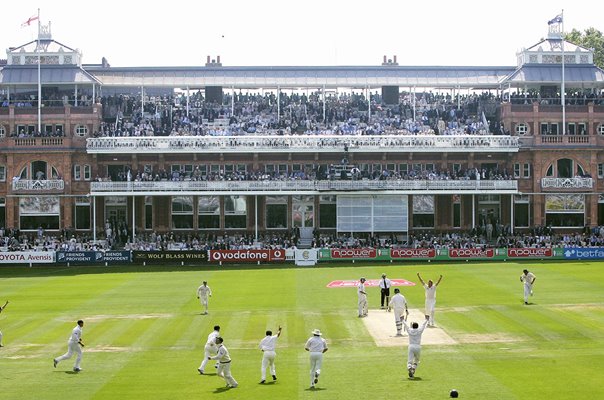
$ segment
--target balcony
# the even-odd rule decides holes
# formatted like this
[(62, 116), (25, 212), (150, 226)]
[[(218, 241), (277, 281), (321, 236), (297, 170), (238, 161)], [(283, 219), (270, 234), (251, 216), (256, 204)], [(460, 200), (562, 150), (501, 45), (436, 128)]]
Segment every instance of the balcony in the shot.
[(12, 188), (13, 192), (18, 192), (22, 191), (35, 192), (62, 191), (64, 190), (64, 180), (60, 179), (50, 180), (26, 180), (21, 179), (12, 181)]
[(541, 185), (542, 189), (570, 189), (589, 190), (593, 188), (593, 178), (541, 178)]
[(87, 150), (88, 154), (144, 153), (149, 154), (182, 153), (281, 153), (285, 152), (308, 153), (323, 153), (342, 152), (346, 147), (350, 153), (418, 152), (486, 152), (490, 153), (503, 152), (518, 152), (519, 144), (518, 137), (507, 136), (465, 135), (456, 136), (414, 135), (357, 136), (341, 135), (304, 135), (290, 136), (267, 135), (263, 136), (182, 136), (160, 137), (107, 137), (87, 139)]
[(177, 195), (226, 195), (235, 194), (268, 195), (306, 194), (310, 195), (327, 194), (335, 194), (345, 192), (396, 194), (512, 194), (518, 193), (518, 182), (514, 180), (477, 181), (473, 180), (387, 180), (319, 181), (294, 180), (290, 181), (170, 181), (120, 182), (91, 182), (91, 194), (108, 196)]

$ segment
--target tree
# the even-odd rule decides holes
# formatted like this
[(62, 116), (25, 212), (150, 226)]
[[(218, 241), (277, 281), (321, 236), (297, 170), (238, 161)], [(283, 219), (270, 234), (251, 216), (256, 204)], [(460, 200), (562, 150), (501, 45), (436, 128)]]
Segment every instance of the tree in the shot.
[(591, 27), (582, 32), (574, 29), (569, 33), (564, 36), (566, 40), (572, 43), (586, 48), (594, 50), (594, 64), (600, 68), (604, 68), (604, 36), (602, 32), (592, 27)]

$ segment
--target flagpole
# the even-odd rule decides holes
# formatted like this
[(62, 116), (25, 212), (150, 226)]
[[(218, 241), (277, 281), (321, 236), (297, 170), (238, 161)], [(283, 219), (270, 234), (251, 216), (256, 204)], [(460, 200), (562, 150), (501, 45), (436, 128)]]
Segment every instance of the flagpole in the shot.
[(37, 77), (38, 83), (37, 81), (38, 87), (38, 133), (40, 134), (42, 133), (41, 126), (41, 109), (42, 105), (41, 90), (41, 72), (40, 41), (40, 32), (41, 28), (40, 17), (40, 10), (38, 7), (38, 34), (36, 50), (37, 54)]
[(562, 39), (561, 43), (562, 57), (562, 77), (561, 90), (562, 112), (562, 124), (563, 122), (562, 131), (562, 135), (566, 135), (566, 127), (565, 104), (565, 63), (564, 40), (565, 42), (564, 35), (564, 14), (563, 8), (561, 14), (562, 18), (561, 25), (561, 32), (560, 32)]

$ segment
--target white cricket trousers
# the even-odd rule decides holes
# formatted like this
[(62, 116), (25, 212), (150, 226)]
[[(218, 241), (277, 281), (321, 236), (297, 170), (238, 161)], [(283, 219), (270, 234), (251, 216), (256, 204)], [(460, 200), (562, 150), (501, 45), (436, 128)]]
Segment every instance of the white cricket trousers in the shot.
[(416, 369), (420, 359), (421, 347), (421, 345), (418, 345), (410, 344), (408, 348), (408, 358), (407, 369), (412, 368)]
[(311, 386), (315, 386), (314, 385), (315, 374), (320, 376), (321, 370), (323, 357), (323, 353), (321, 352), (310, 352), (310, 378)]
[(359, 298), (358, 303), (358, 315), (361, 316), (367, 315), (368, 311), (368, 305), (366, 296), (362, 296), (364, 297)]
[(434, 319), (435, 307), (436, 300), (434, 299), (426, 299), (425, 304), (425, 314), (430, 316), (429, 317), (428, 325), (433, 326), (435, 325)]
[(220, 362), (218, 366), (217, 373), (217, 375), (223, 377), (228, 386), (234, 387), (237, 387), (238, 385), (237, 381), (235, 380), (231, 374), (231, 362), (224, 363)]
[(205, 371), (205, 367), (209, 361), (207, 358), (216, 354), (216, 347), (206, 344), (204, 347), (204, 357), (199, 368), (203, 373)]
[(208, 310), (208, 299), (207, 295), (206, 297), (201, 296), (200, 299), (200, 303), (202, 307), (204, 307), (206, 314)]
[(532, 291), (532, 284), (526, 284), (525, 282), (524, 287), (524, 302), (527, 303)]
[(69, 359), (73, 356), (73, 353), (76, 353), (76, 358), (74, 366), (74, 368), (80, 368), (80, 365), (82, 357), (82, 350), (80, 346), (77, 342), (73, 342), (69, 341), (68, 344), (68, 352), (63, 355), (57, 358), (56, 359), (57, 363), (64, 360)]
[(397, 331), (397, 334), (402, 334), (403, 327), (403, 323), (402, 322), (404, 318), (405, 314), (405, 309), (399, 308), (394, 308), (394, 315), (395, 323)]
[(275, 362), (276, 352), (274, 351), (264, 351), (263, 354), (261, 369), (261, 380), (265, 380), (266, 378), (266, 369), (270, 367), (270, 374), (272, 375), (276, 375)]

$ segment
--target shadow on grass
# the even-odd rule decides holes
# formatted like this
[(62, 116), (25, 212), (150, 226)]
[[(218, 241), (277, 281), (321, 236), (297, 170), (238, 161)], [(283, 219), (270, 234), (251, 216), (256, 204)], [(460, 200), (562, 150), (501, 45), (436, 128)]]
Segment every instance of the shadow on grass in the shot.
[(218, 394), (227, 392), (236, 388), (228, 387), (221, 387), (216, 389), (212, 392)]
[(407, 378), (407, 380), (412, 382), (415, 381), (422, 381), (424, 380), (420, 377), (417, 377), (417, 376), (413, 378)]
[(305, 390), (305, 391), (312, 392), (324, 391), (328, 389), (325, 388), (317, 387), (310, 387), (306, 389)]

